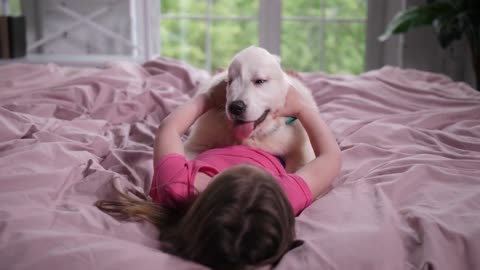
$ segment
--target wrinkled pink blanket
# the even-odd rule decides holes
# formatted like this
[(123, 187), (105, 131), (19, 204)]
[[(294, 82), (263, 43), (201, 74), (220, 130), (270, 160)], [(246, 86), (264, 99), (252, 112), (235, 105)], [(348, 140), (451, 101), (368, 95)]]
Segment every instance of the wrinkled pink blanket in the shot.
[[(0, 67), (0, 269), (201, 269), (205, 268), (157, 251), (156, 230), (147, 223), (120, 222), (96, 209), (93, 204), (98, 198), (114, 198), (113, 184), (148, 190), (152, 175), (152, 153), (153, 131), (162, 119), (176, 106), (184, 102), (194, 93), (199, 82), (207, 78), (209, 74), (176, 61), (161, 59), (140, 66), (126, 63), (113, 64), (103, 69), (82, 69), (43, 65), (12, 64)], [(461, 83), (456, 83), (443, 76), (411, 70), (386, 67), (360, 76), (330, 76), (320, 73), (303, 74), (305, 82), (313, 91), (321, 112), (335, 133), (343, 151), (343, 167), (332, 191), (305, 210), (297, 219), (298, 238), (303, 239), (306, 244), (289, 252), (276, 269), (480, 269), (480, 116), (480, 93)]]

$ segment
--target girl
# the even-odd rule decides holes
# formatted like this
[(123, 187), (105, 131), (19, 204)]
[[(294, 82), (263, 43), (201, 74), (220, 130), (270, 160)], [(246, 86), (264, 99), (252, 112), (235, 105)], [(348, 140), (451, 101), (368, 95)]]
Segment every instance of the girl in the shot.
[(317, 112), (303, 105), (295, 89), (289, 89), (285, 105), (276, 115), (297, 117), (306, 130), (317, 157), (293, 174), (288, 174), (276, 157), (263, 151), (239, 145), (209, 150), (199, 155), (193, 160), (186, 160), (181, 138), (196, 119), (214, 105), (215, 101), (206, 95), (199, 95), (173, 112), (162, 121), (156, 133), (154, 148), (154, 175), (150, 195), (153, 201), (141, 194), (136, 194), (141, 200), (122, 194), (123, 201), (98, 201), (96, 205), (102, 210), (112, 215), (125, 219), (140, 219), (149, 221), (157, 227), (160, 233), (161, 250), (194, 261), (215, 269), (243, 269), (249, 266), (274, 265), (290, 249), (303, 243), (295, 238), (295, 217), (316, 198), (327, 191), (340, 169), (341, 161), (339, 148), (330, 130)]

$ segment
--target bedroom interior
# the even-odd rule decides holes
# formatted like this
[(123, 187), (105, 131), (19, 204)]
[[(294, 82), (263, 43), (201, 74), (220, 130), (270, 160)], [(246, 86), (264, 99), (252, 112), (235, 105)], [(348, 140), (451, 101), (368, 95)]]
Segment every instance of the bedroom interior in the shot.
[[(100, 198), (115, 198), (115, 188), (133, 188), (148, 195), (152, 179), (152, 146), (156, 128), (170, 112), (193, 97), (201, 85), (208, 81), (219, 68), (225, 68), (237, 51), (254, 44), (280, 56), (284, 69), (298, 71), (301, 80), (311, 91), (321, 114), (333, 131), (342, 152), (343, 166), (332, 190), (312, 204), (296, 218), (297, 235), (305, 243), (286, 254), (274, 269), (480, 269), (480, 211), (480, 93), (477, 87), (472, 50), (478, 51), (464, 34), (444, 49), (438, 42), (434, 22), (430, 21), (423, 26), (379, 40), (397, 13), (433, 3), (452, 3), (466, 9), (464, 14), (478, 14), (480, 7), (476, 0), (405, 0), (393, 1), (371, 0), (251, 0), (247, 1), (195, 0), (0, 0), (0, 153), (0, 261), (3, 269), (64, 269), (207, 269), (201, 266), (158, 251), (157, 233), (149, 223), (119, 221), (98, 210), (93, 204)], [(473, 27), (480, 33), (480, 24), (474, 20)]]

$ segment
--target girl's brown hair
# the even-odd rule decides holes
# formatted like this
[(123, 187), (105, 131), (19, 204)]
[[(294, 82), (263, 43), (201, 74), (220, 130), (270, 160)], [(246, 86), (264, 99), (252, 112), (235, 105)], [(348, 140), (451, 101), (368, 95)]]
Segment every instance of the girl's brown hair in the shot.
[(256, 167), (243, 165), (231, 168), (217, 175), (202, 193), (186, 202), (178, 202), (174, 205), (161, 205), (151, 201), (141, 194), (137, 194), (142, 200), (134, 199), (122, 193), (122, 201), (97, 201), (96, 206), (108, 213), (121, 219), (147, 220), (159, 229), (162, 250), (177, 256), (200, 263), (214, 269), (242, 269), (248, 266), (275, 265), (288, 250), (301, 244), (300, 240), (295, 240), (295, 222), (292, 208), (282, 189), (272, 175)]

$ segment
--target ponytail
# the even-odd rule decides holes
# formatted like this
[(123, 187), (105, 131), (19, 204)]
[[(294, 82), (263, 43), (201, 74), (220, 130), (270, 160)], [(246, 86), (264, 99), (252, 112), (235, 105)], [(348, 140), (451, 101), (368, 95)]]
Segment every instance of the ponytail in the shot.
[(161, 232), (167, 231), (173, 226), (178, 223), (183, 216), (186, 210), (186, 205), (178, 204), (174, 207), (169, 205), (159, 204), (153, 201), (144, 194), (134, 189), (129, 189), (126, 194), (119, 190), (115, 186), (115, 189), (120, 196), (120, 200), (98, 200), (94, 205), (104, 212), (116, 218), (121, 220), (142, 221), (146, 221), (153, 224)]

